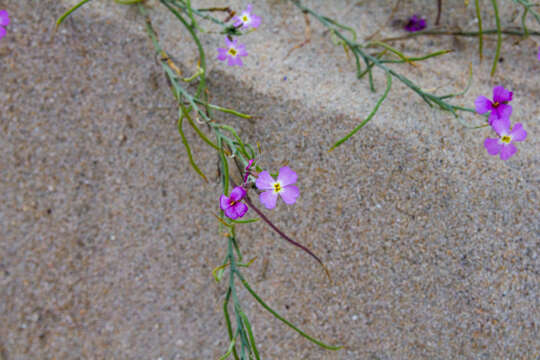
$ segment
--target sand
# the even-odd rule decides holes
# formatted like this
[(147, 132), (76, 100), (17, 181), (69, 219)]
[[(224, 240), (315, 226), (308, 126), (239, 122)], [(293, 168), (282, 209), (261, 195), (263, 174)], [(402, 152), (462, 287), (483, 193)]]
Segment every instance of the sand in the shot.
[[(304, 40), (304, 16), (287, 1), (253, 1), (264, 25), (244, 39), (250, 53), (242, 68), (230, 68), (217, 61), (212, 49), (222, 45), (222, 35), (212, 33), (203, 37), (209, 60), (209, 84), (212, 102), (254, 115), (254, 121), (222, 117), (252, 143), (260, 142), (263, 152), (260, 164), (274, 172), (286, 162), (298, 173), (301, 196), (293, 207), (281, 203), (267, 214), (290, 235), (316, 252), (330, 269), (334, 282), (330, 284), (315, 261), (286, 243), (261, 222), (239, 228), (239, 242), (247, 258), (259, 257), (244, 273), (266, 302), (307, 332), (327, 342), (346, 346), (336, 353), (317, 348), (273, 318), (241, 290), (242, 305), (250, 318), (263, 359), (536, 359), (540, 356), (539, 251), (539, 169), (540, 62), (535, 59), (539, 40), (505, 40), (497, 74), (491, 79), (489, 72), (495, 49), (493, 37), (486, 39), (484, 62), (479, 61), (475, 39), (429, 36), (394, 44), (411, 55), (443, 49), (457, 50), (439, 59), (394, 68), (439, 94), (464, 88), (470, 62), (474, 69), (473, 83), (467, 95), (452, 101), (470, 108), (478, 95), (489, 95), (494, 84), (514, 90), (513, 121), (521, 121), (530, 135), (513, 158), (505, 162), (487, 154), (482, 144), (490, 129), (468, 130), (450, 115), (428, 107), (421, 99), (397, 81), (374, 119), (345, 145), (328, 154), (329, 146), (366, 117), (384, 89), (384, 75), (376, 73), (377, 94), (371, 93), (367, 82), (354, 79), (354, 61), (332, 42), (329, 34), (311, 18), (312, 42), (286, 56), (290, 49)], [(225, 284), (215, 284), (210, 272), (226, 255), (226, 238), (219, 234), (215, 214), (221, 192), (213, 151), (190, 131), (186, 131), (196, 160), (209, 179), (208, 185), (191, 168), (176, 128), (177, 111), (141, 19), (136, 9), (96, 0), (76, 13), (52, 36), (55, 19), (76, 1), (7, 1), (0, 1), (13, 17), (6, 37), (0, 40), (0, 324), (0, 359), (217, 359), (229, 345), (222, 310)], [(373, 32), (389, 17), (394, 2), (310, 1), (308, 5), (355, 28), (361, 38)], [(149, 11), (165, 47), (187, 75), (195, 72), (196, 52), (185, 30), (155, 2), (148, 2)], [(463, 1), (446, 1), (442, 21), (443, 27), (475, 29), (472, 4), (465, 8)], [(421, 9), (432, 26), (436, 2), (418, 1), (404, 3), (392, 19), (404, 18)], [(510, 0), (501, 3), (504, 25), (520, 24)], [(202, 6), (227, 4), (241, 10), (243, 1), (192, 1)], [(400, 28), (389, 24), (382, 29), (383, 36), (401, 36)], [(492, 26), (488, 1), (484, 1), (485, 27)], [(465, 120), (473, 123), (479, 119), (468, 115)]]

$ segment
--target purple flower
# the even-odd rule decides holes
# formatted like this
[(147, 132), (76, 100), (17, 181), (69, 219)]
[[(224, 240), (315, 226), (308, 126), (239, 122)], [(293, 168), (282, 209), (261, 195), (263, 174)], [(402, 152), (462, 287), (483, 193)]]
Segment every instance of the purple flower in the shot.
[(260, 17), (252, 13), (252, 5), (248, 4), (246, 9), (238, 16), (233, 17), (234, 22), (234, 26), (238, 28), (239, 27), (243, 29), (248, 29), (249, 27), (256, 28), (260, 25), (261, 21)]
[(4, 37), (6, 33), (6, 29), (2, 26), (5, 26), (9, 25), (10, 21), (8, 12), (5, 10), (0, 10), (0, 39)]
[(238, 40), (231, 41), (227, 36), (225, 39), (228, 48), (226, 49), (222, 48), (218, 48), (218, 55), (217, 59), (223, 61), (228, 59), (228, 65), (231, 66), (237, 65), (242, 67), (243, 63), (240, 56), (247, 56), (248, 54), (245, 49), (245, 45), (241, 44), (238, 44)]
[(228, 196), (222, 194), (220, 198), (220, 208), (224, 211), (226, 216), (232, 219), (236, 219), (244, 216), (248, 209), (247, 205), (240, 201), (245, 197), (246, 193), (245, 189), (237, 185), (232, 191), (229, 198)]
[(256, 181), (256, 187), (261, 190), (267, 190), (260, 194), (260, 201), (269, 209), (273, 209), (276, 205), (278, 195), (280, 195), (284, 202), (289, 205), (295, 203), (300, 193), (298, 188), (292, 184), (296, 183), (297, 179), (297, 174), (287, 166), (280, 169), (277, 181), (274, 180), (266, 170), (260, 173)]
[(416, 14), (414, 14), (408, 21), (404, 28), (405, 30), (409, 32), (413, 32), (420, 31), (426, 28), (426, 21), (425, 19), (420, 17)]
[(502, 160), (506, 160), (513, 156), (517, 152), (517, 148), (511, 143), (514, 141), (524, 141), (528, 133), (523, 128), (522, 123), (516, 123), (511, 131), (510, 128), (511, 124), (509, 116), (505, 118), (495, 120), (492, 125), (493, 130), (500, 136), (496, 139), (490, 138), (486, 138), (484, 144), (486, 149), (490, 155), (496, 155), (500, 153), (500, 157)]
[(483, 96), (479, 96), (475, 101), (476, 111), (480, 114), (484, 114), (490, 111), (489, 120), (489, 124), (493, 125), (494, 121), (505, 118), (509, 118), (512, 112), (512, 107), (508, 104), (512, 99), (513, 93), (505, 89), (501, 86), (497, 86), (493, 88), (493, 102), (487, 98)]

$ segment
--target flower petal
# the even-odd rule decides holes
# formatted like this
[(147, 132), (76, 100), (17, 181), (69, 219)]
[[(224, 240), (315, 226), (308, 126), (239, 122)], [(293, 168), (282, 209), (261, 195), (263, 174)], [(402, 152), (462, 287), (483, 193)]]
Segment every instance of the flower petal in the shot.
[(273, 190), (273, 184), (275, 181), (270, 175), (268, 171), (262, 171), (259, 175), (257, 179), (255, 184), (258, 189), (263, 190)]
[(504, 134), (508, 134), (510, 129), (510, 118), (508, 117), (503, 117), (505, 118), (495, 119), (491, 125), (493, 129), (499, 136), (503, 136)]
[(240, 57), (241, 56), (237, 56), (235, 61), (236, 65), (241, 66), (243, 66), (243, 63)]
[(229, 199), (226, 195), (222, 194), (220, 197), (220, 206), (221, 210), (225, 210), (229, 208), (230, 207), (229, 203)]
[(238, 26), (243, 25), (243, 21), (237, 16), (234, 16), (232, 20), (234, 21), (233, 25), (236, 27), (240, 27)]
[(245, 47), (243, 48), (239, 48), (238, 51), (238, 56), (248, 56), (248, 54), (246, 50), (245, 51)]
[(235, 58), (234, 58), (231, 56), (229, 56), (228, 59), (228, 66), (235, 66), (236, 62)]
[(230, 207), (226, 209), (225, 208), (224, 212), (226, 216), (232, 219), (236, 219), (238, 216), (236, 212), (236, 211), (235, 207)]
[(489, 115), (488, 119), (488, 123), (491, 127), (495, 121), (500, 119), (499, 118), (495, 112), (496, 111), (492, 111)]
[(248, 4), (245, 11), (246, 12), (249, 14), (251, 14), (252, 9), (252, 5), (250, 4)]
[(502, 86), (495, 86), (493, 90), (493, 101), (499, 103), (508, 102), (512, 100), (513, 93), (512, 92), (507, 90)]
[(290, 205), (295, 203), (300, 193), (299, 189), (296, 186), (292, 185), (288, 185), (290, 186), (285, 186), (281, 192), (279, 194), (283, 200), (286, 204)]
[(501, 104), (492, 111), (496, 113), (496, 114), (499, 119), (506, 118), (504, 117), (510, 118), (510, 117), (512, 113), (512, 106), (507, 104)]
[(223, 61), (227, 59), (227, 49), (219, 48), (218, 49), (218, 54), (217, 59)]
[(231, 192), (230, 196), (230, 200), (237, 202), (244, 198), (244, 197), (246, 194), (246, 190), (243, 188), (239, 186), (236, 186)]
[(271, 191), (262, 192), (259, 196), (261, 202), (265, 207), (269, 209), (273, 209), (276, 205), (278, 195), (275, 192)]
[(248, 208), (246, 204), (240, 202), (240, 203), (235, 204), (232, 208), (233, 208), (237, 218), (243, 217), (248, 210)]
[(502, 160), (506, 160), (513, 156), (517, 151), (517, 149), (514, 144), (511, 143), (507, 145), (503, 145), (503, 146), (500, 153), (500, 157)]
[(511, 136), (513, 141), (522, 141), (526, 139), (527, 133), (523, 128), (522, 124), (520, 123), (516, 123), (513, 127), (510, 133)]
[(482, 114), (484, 114), (491, 110), (492, 110), (492, 103), (489, 99), (484, 96), (479, 96), (475, 101), (475, 106), (477, 113)]
[(278, 181), (280, 181), (283, 187), (296, 183), (297, 179), (297, 174), (287, 166), (285, 166), (279, 169)]
[[(6, 26), (10, 24), (10, 20), (8, 12), (5, 10), (0, 10), (0, 25), (5, 26)], [(4, 30), (5, 32), (5, 29)]]
[(484, 146), (489, 154), (492, 155), (497, 155), (501, 150), (503, 146), (503, 145), (499, 143), (499, 139), (487, 138), (486, 138), (484, 142)]
[(260, 17), (256, 15), (252, 15), (251, 19), (251, 23), (249, 24), (254, 28), (258, 28), (261, 23), (261, 17)]

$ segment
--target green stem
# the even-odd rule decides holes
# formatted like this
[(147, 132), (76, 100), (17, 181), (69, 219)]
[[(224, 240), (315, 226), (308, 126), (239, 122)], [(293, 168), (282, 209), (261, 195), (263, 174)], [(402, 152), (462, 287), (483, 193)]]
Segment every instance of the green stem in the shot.
[(247, 330), (251, 346), (253, 350), (255, 356), (257, 360), (260, 360), (259, 352), (258, 351), (250, 322), (245, 313), (241, 311), (240, 314), (244, 324)]
[(194, 99), (196, 103), (210, 107), (211, 109), (227, 113), (246, 119), (251, 119), (252, 117), (251, 115), (242, 113), (235, 110), (234, 109), (226, 108), (217, 105), (211, 104), (209, 104), (197, 99)]
[[(230, 299), (231, 293), (231, 288), (229, 287), (227, 291), (227, 292), (223, 306), (223, 310), (225, 317), (229, 339), (232, 343), (233, 339), (233, 335), (231, 322), (228, 309), (228, 304)], [(233, 355), (235, 359), (235, 360), (239, 360), (235, 347), (233, 347)]]
[(130, 5), (142, 2), (143, 0), (114, 0), (116, 4), (117, 3), (123, 5)]
[(403, 62), (410, 62), (410, 58), (409, 60), (403, 53), (387, 44), (383, 42), (379, 41), (371, 41), (364, 45), (364, 47), (368, 48), (369, 47), (374, 47), (378, 46), (382, 47), (398, 56), (402, 61)]
[[(226, 27), (226, 24), (222, 21), (212, 16), (203, 14), (203, 12), (207, 12), (213, 10), (211, 9), (191, 9), (192, 13), (193, 13), (204, 19), (209, 20), (215, 23), (224, 27)], [(182, 10), (186, 11), (186, 7), (182, 2), (178, 3), (175, 0), (173, 4), (177, 7), (181, 8)]]
[(230, 343), (230, 344), (227, 351), (224, 355), (219, 358), (219, 360), (223, 360), (227, 359), (230, 355), (235, 349), (235, 339), (233, 339)]
[(430, 58), (439, 56), (447, 54), (451, 52), (453, 52), (453, 50), (440, 50), (423, 56), (415, 57), (409, 57), (405, 59), (407, 60), (381, 60), (381, 63), (399, 63), (410, 62), (421, 61), (426, 60)]
[[(368, 63), (367, 65), (369, 68), (369, 62), (373, 62), (376, 66), (395, 77), (419, 95), (429, 106), (433, 106), (432, 102), (436, 103), (442, 110), (449, 111), (455, 116), (457, 116), (456, 111), (455, 113), (456, 107), (442, 100), (434, 94), (424, 92), (420, 87), (407, 78), (384, 65), (379, 59), (364, 52), (361, 45), (350, 40), (338, 31), (335, 30), (335, 34), (347, 44), (352, 51), (357, 51), (364, 59)], [(331, 24), (322, 16), (310, 9), (302, 5), (296, 0), (290, 0), (303, 11), (309, 13), (317, 19), (324, 25), (332, 30)]]
[(475, 4), (476, 14), (478, 22), (478, 29), (479, 49), (479, 55), (481, 61), (483, 57), (483, 40), (482, 23), (481, 12), (479, 2), (479, 0), (475, 0)]
[(91, 0), (82, 0), (73, 7), (64, 13), (56, 22), (55, 31), (63, 21), (72, 13), (80, 7), (90, 1)]
[(192, 26), (190, 26), (182, 16), (164, 0), (159, 1), (170, 10), (184, 26), (188, 30), (198, 49), (199, 55), (200, 67), (205, 71), (201, 74), (199, 84), (196, 93), (195, 98), (199, 98), (202, 92), (205, 102), (207, 102), (206, 85), (206, 80), (205, 76), (207, 71), (205, 55), (202, 45), (195, 32)]
[(180, 103), (180, 105), (182, 116), (184, 116), (188, 121), (194, 130), (199, 136), (205, 142), (210, 146), (216, 150), (219, 151), (219, 150), (218, 146), (208, 139), (204, 133), (198, 128), (189, 114), (185, 106)]
[(208, 183), (208, 180), (204, 174), (199, 168), (196, 164), (193, 159), (192, 153), (184, 133), (182, 128), (183, 118), (185, 118), (181, 115), (178, 121), (178, 130), (181, 137), (183, 143), (186, 149), (189, 161), (194, 170)]
[(222, 138), (218, 136), (217, 141), (217, 142), (219, 150), (219, 154), (221, 162), (221, 174), (224, 194), (226, 195), (228, 194), (229, 180), (229, 176), (228, 163), (224, 153), (223, 148)]
[(390, 90), (392, 83), (392, 76), (387, 72), (387, 85), (385, 91), (381, 97), (380, 97), (375, 106), (372, 110), (368, 117), (364, 120), (356, 127), (349, 133), (344, 137), (338, 141), (330, 148), (329, 152), (332, 151), (346, 141), (362, 128), (366, 124), (370, 121), (378, 110), (383, 101), (385, 100)]
[(500, 50), (502, 42), (501, 27), (499, 14), (498, 9), (497, 0), (492, 0), (492, 4), (493, 6), (496, 24), (497, 32), (497, 40), (496, 53), (494, 58), (492, 67), (491, 72), (491, 77), (495, 74), (498, 61), (499, 61), (500, 55)]
[(306, 333), (284, 318), (280, 315), (262, 300), (258, 294), (250, 287), (248, 283), (240, 272), (237, 272), (237, 274), (246, 289), (255, 299), (261, 306), (269, 312), (276, 318), (284, 323), (303, 337), (312, 342), (328, 350), (338, 350), (342, 348), (342, 346), (332, 346), (314, 338)]
[[(415, 32), (403, 36), (386, 38), (381, 40), (385, 42), (393, 41), (404, 40), (420, 36), (453, 36), (474, 37), (478, 37), (481, 33), (477, 31), (455, 31), (425, 30), (423, 31)], [(524, 36), (524, 32), (519, 30), (508, 29), (504, 29), (499, 32), (505, 35)], [(483, 30), (481, 34), (485, 35), (489, 35), (498, 34), (498, 29), (489, 29), (487, 30)], [(532, 32), (529, 32), (529, 35), (536, 36), (540, 36), (540, 32), (536, 31)]]

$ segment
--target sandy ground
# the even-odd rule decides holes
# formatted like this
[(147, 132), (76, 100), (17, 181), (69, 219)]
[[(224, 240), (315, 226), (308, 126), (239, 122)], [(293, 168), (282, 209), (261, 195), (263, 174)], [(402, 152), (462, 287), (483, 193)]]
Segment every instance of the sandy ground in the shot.
[[(468, 94), (453, 101), (471, 107), (475, 98), (499, 83), (514, 91), (514, 121), (522, 121), (530, 136), (507, 163), (486, 154), (482, 144), (491, 131), (466, 129), (449, 115), (430, 108), (398, 82), (373, 121), (345, 145), (329, 154), (327, 148), (368, 114), (384, 86), (384, 77), (376, 73), (377, 95), (370, 92), (366, 81), (356, 81), (352, 59), (332, 43), (329, 34), (312, 19), (312, 42), (286, 57), (288, 50), (304, 39), (304, 16), (284, 0), (253, 1), (264, 25), (244, 40), (250, 53), (243, 68), (229, 68), (216, 61), (211, 49), (222, 45), (222, 35), (210, 33), (203, 39), (210, 58), (209, 76), (212, 101), (255, 115), (255, 121), (228, 119), (251, 143), (260, 142), (264, 152), (261, 164), (275, 172), (285, 161), (298, 173), (301, 196), (294, 206), (281, 205), (268, 214), (293, 237), (312, 248), (327, 264), (336, 282), (329, 284), (315, 261), (285, 243), (261, 223), (240, 228), (239, 241), (247, 257), (259, 257), (246, 273), (251, 283), (270, 305), (309, 333), (345, 349), (328, 353), (308, 342), (263, 311), (247, 293), (239, 292), (264, 359), (533, 359), (540, 357), (539, 165), (540, 62), (535, 59), (539, 40), (506, 41), (496, 77), (488, 77), (495, 44), (492, 37), (486, 40), (485, 61), (479, 62), (474, 39), (433, 37), (397, 42), (396, 46), (412, 55), (448, 48), (456, 52), (416, 66), (400, 65), (395, 68), (438, 94), (463, 88), (469, 63), (473, 62), (474, 81)], [(211, 181), (207, 185), (192, 171), (175, 127), (176, 110), (140, 17), (134, 9), (97, 0), (71, 17), (53, 38), (53, 21), (76, 1), (0, 0), (0, 8), (9, 9), (13, 20), (0, 46), (0, 359), (216, 359), (228, 345), (221, 306), (225, 287), (212, 281), (211, 270), (223, 261), (227, 240), (218, 234), (215, 217), (220, 193), (214, 154), (189, 131), (187, 135), (198, 163)], [(355, 27), (361, 37), (373, 32), (389, 17), (393, 1), (310, 1), (312, 7)], [(196, 54), (181, 26), (155, 2), (149, 2), (149, 11), (166, 47), (188, 75), (195, 70)], [(475, 29), (472, 3), (466, 8), (463, 1), (444, 1), (443, 27)], [(435, 1), (406, 1), (393, 18), (403, 18), (415, 12), (425, 12), (433, 24)], [(504, 26), (520, 23), (511, 1), (501, 3)], [(403, 34), (390, 24), (381, 31), (385, 37)], [(483, 2), (486, 27), (490, 27), (488, 0)], [(245, 3), (231, 0), (225, 3), (241, 10)], [(223, 5), (223, 1), (201, 3)]]

